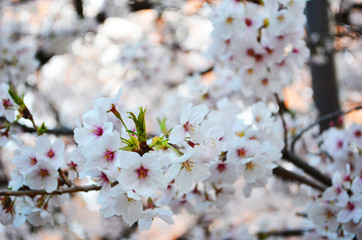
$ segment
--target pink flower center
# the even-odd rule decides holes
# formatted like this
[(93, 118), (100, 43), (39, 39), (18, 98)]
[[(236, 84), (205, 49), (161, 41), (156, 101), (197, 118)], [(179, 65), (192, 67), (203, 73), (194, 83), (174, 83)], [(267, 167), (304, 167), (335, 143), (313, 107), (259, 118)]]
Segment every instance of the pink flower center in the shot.
[(103, 129), (100, 127), (96, 127), (92, 130), (90, 131), (95, 135), (99, 137), (103, 135)]
[(340, 139), (337, 143), (338, 148), (342, 148), (343, 146), (343, 141), (341, 140)]
[(245, 19), (245, 23), (249, 28), (252, 24), (252, 20), (248, 18)]
[(30, 163), (31, 165), (35, 165), (37, 162), (37, 161), (36, 157), (31, 157), (30, 159)]
[(106, 174), (102, 172), (101, 173), (101, 174), (98, 181), (102, 184), (100, 185), (104, 185), (105, 183), (109, 183), (109, 180)]
[(243, 148), (239, 149), (237, 149), (237, 155), (240, 157), (245, 157), (246, 155), (246, 150)]
[(136, 169), (136, 172), (138, 176), (138, 178), (142, 179), (148, 176), (148, 172), (149, 170), (144, 168), (142, 165), (140, 168)]
[(69, 163), (67, 163), (67, 165), (69, 168), (70, 169), (76, 171), (76, 169), (78, 166), (78, 164), (77, 164), (72, 161)]
[(255, 55), (255, 51), (251, 48), (247, 49), (247, 50), (246, 54), (251, 57), (254, 57)]
[(264, 49), (266, 50), (268, 54), (272, 54), (274, 51), (275, 50), (268, 48), (270, 47), (265, 47)]
[(299, 50), (295, 48), (291, 51), (294, 53), (299, 53)]
[(10, 99), (2, 99), (3, 101), (3, 105), (5, 109), (9, 109), (11, 106)]
[(268, 79), (267, 78), (263, 78), (261, 82), (263, 84), (261, 85), (267, 86), (268, 84)]
[(40, 169), (39, 171), (39, 175), (43, 178), (49, 176), (50, 176), (50, 175), (47, 169)]
[(354, 137), (360, 138), (362, 135), (362, 131), (360, 130), (356, 130), (354, 134), (356, 136)]
[(115, 156), (115, 152), (109, 151), (111, 150), (107, 150), (104, 154), (104, 159), (108, 162), (112, 162), (114, 160)]
[(194, 131), (195, 129), (193, 125), (188, 122), (186, 122), (183, 126), (183, 127), (186, 132), (190, 132), (189, 133)]
[(343, 180), (346, 182), (352, 182), (352, 180), (350, 176), (349, 175), (345, 175), (347, 176), (344, 176)]
[(347, 204), (347, 208), (348, 210), (353, 211), (355, 207), (355, 205), (353, 203), (349, 202)]
[(217, 169), (220, 173), (225, 171), (226, 169), (226, 164), (222, 163), (220, 163), (217, 165)]
[(49, 158), (53, 158), (55, 155), (54, 151), (51, 149), (50, 149), (47, 154), (47, 155)]
[(256, 62), (261, 62), (263, 59), (263, 55), (261, 54), (255, 54), (255, 56), (254, 57)]

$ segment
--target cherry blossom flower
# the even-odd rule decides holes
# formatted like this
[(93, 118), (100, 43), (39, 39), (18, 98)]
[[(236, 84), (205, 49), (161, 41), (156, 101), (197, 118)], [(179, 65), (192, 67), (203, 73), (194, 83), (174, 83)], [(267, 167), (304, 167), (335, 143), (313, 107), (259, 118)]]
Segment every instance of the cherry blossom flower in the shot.
[(337, 221), (337, 217), (338, 209), (334, 206), (328, 204), (324, 204), (320, 205), (319, 203), (315, 203), (308, 207), (308, 217), (311, 218), (318, 232), (322, 235), (335, 238), (337, 236), (336, 232), (339, 225)]
[(343, 188), (342, 176), (341, 175), (339, 172), (337, 172), (333, 175), (332, 184), (333, 182), (333, 186), (328, 188), (323, 194), (323, 198), (328, 201), (332, 201), (336, 200), (339, 202), (336, 202), (343, 205), (346, 204), (349, 199), (348, 193), (347, 193), (346, 189)]
[(14, 159), (12, 159), (12, 162), (14, 162), (18, 168), (21, 173), (25, 175), (35, 167), (38, 161), (37, 158), (35, 151), (36, 151), (36, 148), (27, 146), (22, 147), (24, 148), (18, 149), (16, 150), (14, 154)]
[(24, 224), (26, 220), (28, 215), (32, 212), (35, 206), (35, 205), (31, 198), (27, 196), (23, 197), (21, 197), (16, 199), (14, 204), (15, 212), (13, 223), (16, 228), (18, 228)]
[(211, 173), (210, 177), (206, 180), (209, 182), (224, 183), (229, 183), (231, 184), (235, 182), (237, 178), (238, 174), (237, 173), (237, 165), (232, 161), (226, 161), (222, 162), (219, 161), (212, 163), (209, 168)]
[(57, 178), (58, 176), (57, 168), (52, 164), (46, 161), (42, 160), (40, 160), (34, 168), (29, 171), (25, 178), (25, 183), (32, 189), (39, 190), (44, 189), (48, 192), (51, 192), (57, 189), (58, 182)]
[(354, 223), (358, 223), (362, 217), (361, 199), (357, 196), (354, 196), (347, 202), (342, 210), (338, 213), (337, 218), (338, 221), (344, 223), (346, 223), (352, 220), (353, 220)]
[(163, 158), (157, 153), (145, 153), (142, 157), (137, 153), (133, 152), (129, 152), (121, 151), (119, 154), (120, 158), (120, 162), (118, 167), (120, 168), (120, 173), (117, 177), (117, 179), (120, 184), (125, 191), (133, 190), (142, 196), (153, 196), (157, 189), (166, 189), (167, 185), (167, 181), (165, 176), (163, 174), (159, 160)]
[(108, 122), (107, 114), (104, 112), (97, 111), (93, 109), (92, 109), (83, 115), (82, 121), (83, 123), (83, 127), (79, 127), (74, 130), (74, 138), (77, 143), (82, 146), (83, 146), (90, 142), (95, 140), (99, 140), (103, 134), (107, 132), (112, 131), (114, 125), (110, 122)]
[(56, 169), (62, 166), (64, 162), (64, 154), (65, 146), (63, 141), (59, 139), (56, 139), (52, 144), (50, 141), (48, 137), (44, 135), (37, 137), (36, 148), (36, 152), (37, 160), (39, 161), (40, 159), (48, 162), (53, 165)]
[(93, 167), (98, 167), (102, 169), (113, 169), (118, 158), (119, 150), (121, 147), (121, 142), (120, 133), (117, 131), (108, 131), (101, 137), (101, 141), (94, 141), (87, 144), (82, 150), (83, 155), (87, 158), (88, 161), (87, 166), (92, 168)]
[(180, 194), (186, 193), (192, 189), (193, 184), (197, 181), (204, 181), (209, 175), (210, 177), (210, 172), (208, 167), (203, 161), (203, 153), (193, 148), (188, 150), (184, 155), (176, 159), (171, 165), (168, 172), (169, 181), (175, 179), (175, 183)]
[(362, 149), (362, 125), (359, 125), (355, 123), (349, 127), (347, 132), (349, 139), (350, 142), (356, 144), (356, 146), (360, 149)]
[(15, 104), (10, 95), (8, 92), (9, 88), (9, 85), (3, 82), (0, 85), (0, 115), (5, 117), (7, 121), (11, 122), (15, 120), (15, 112), (16, 108)]
[(176, 125), (173, 129), (170, 135), (169, 141), (170, 143), (179, 144), (184, 140), (187, 135), (191, 136), (191, 141), (199, 132), (200, 128), (200, 124), (209, 110), (208, 110), (207, 106), (202, 104), (200, 105), (194, 106), (190, 103), (182, 109), (180, 119), (180, 125)]
[(329, 130), (324, 133), (323, 134), (323, 139), (325, 139), (320, 148), (326, 151), (336, 158), (346, 158), (348, 154), (348, 140), (345, 136), (345, 134), (343, 130), (339, 130), (336, 128), (330, 128)]
[(131, 191), (127, 193), (123, 191), (122, 187), (119, 185), (111, 189), (108, 199), (104, 203), (102, 207), (101, 212), (103, 216), (107, 218), (113, 216), (113, 215), (122, 216), (125, 222), (131, 226), (137, 221), (138, 221), (143, 212), (143, 208), (140, 196)]
[(80, 173), (80, 178), (82, 178), (86, 176), (90, 176), (94, 182), (95, 181), (97, 185), (101, 186), (101, 189), (98, 195), (97, 203), (103, 203), (107, 198), (112, 187), (111, 188), (111, 183), (115, 181), (115, 179), (112, 172), (108, 170), (103, 170), (99, 168), (88, 168), (86, 169)]

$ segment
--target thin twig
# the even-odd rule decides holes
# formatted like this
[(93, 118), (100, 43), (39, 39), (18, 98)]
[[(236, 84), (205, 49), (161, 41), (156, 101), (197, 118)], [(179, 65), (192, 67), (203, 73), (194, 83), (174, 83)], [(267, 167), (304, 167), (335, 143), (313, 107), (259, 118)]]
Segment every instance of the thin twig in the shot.
[(301, 212), (297, 212), (296, 215), (297, 216), (299, 217), (308, 218), (308, 217), (307, 213)]
[(32, 115), (30, 115), (30, 118), (29, 118), (33, 126), (35, 132), (38, 134), (38, 126), (36, 125)]
[(64, 182), (68, 187), (71, 187), (72, 185), (71, 181), (70, 181), (63, 171), (64, 170), (58, 169), (58, 172), (60, 176)]
[(287, 150), (288, 146), (288, 140), (287, 133), (288, 133), (287, 129), (286, 124), (283, 113), (283, 104), (280, 99), (277, 93), (275, 93), (275, 97), (278, 105), (279, 106), (279, 110), (278, 112), (282, 120), (283, 127), (284, 131), (284, 141), (285, 145), (282, 152), (285, 152)]
[(313, 188), (323, 192), (326, 188), (296, 173), (289, 171), (284, 168), (280, 166), (277, 167), (273, 169), (273, 174), (282, 178), (286, 180), (289, 180), (305, 184)]
[(296, 141), (302, 137), (302, 135), (316, 125), (322, 122), (324, 122), (340, 116), (345, 115), (353, 111), (361, 110), (362, 108), (362, 106), (358, 106), (346, 111), (338, 111), (330, 113), (320, 117), (313, 123), (308, 126), (299, 132), (293, 139), (291, 143), (291, 151), (294, 153)]

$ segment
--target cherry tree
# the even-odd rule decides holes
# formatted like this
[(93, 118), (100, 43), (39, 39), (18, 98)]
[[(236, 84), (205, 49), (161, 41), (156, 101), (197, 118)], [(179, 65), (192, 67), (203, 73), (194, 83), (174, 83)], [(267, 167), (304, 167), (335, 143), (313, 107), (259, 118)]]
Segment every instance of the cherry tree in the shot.
[[(1, 2), (0, 51), (0, 114), (2, 118), (0, 129), (0, 144), (5, 156), (1, 170), (7, 178), (0, 194), (1, 209), (0, 222), (4, 226), (22, 230), (12, 235), (27, 234), (28, 228), (55, 229), (72, 217), (68, 210), (83, 207), (77, 201), (93, 201), (107, 224), (116, 224), (120, 231), (115, 234), (112, 226), (97, 235), (114, 239), (145, 237), (159, 221), (167, 223), (162, 228), (180, 225), (178, 219), (185, 212), (194, 216), (194, 224), (188, 224), (186, 229), (164, 238), (221, 239), (264, 239), (275, 236), (283, 237), (302, 235), (304, 239), (362, 239), (362, 124), (360, 115), (343, 125), (342, 117), (360, 113), (362, 106), (358, 105), (317, 117), (317, 112), (310, 106), (303, 112), (293, 108), (286, 89), (300, 90), (296, 78), (305, 74), (304, 64), (308, 61), (318, 62), (316, 54), (308, 49), (307, 43), (313, 40), (313, 36), (305, 40), (305, 0), (238, 1), (234, 0), (210, 1), (106, 1), (100, 2), (76, 0), (51, 2), (51, 11), (47, 17), (53, 22), (51, 26), (40, 18), (31, 23), (29, 9), (43, 6), (44, 2), (19, 3), (15, 1)], [(268, 193), (291, 198), (292, 204), (302, 206), (292, 214), (302, 221), (298, 229), (291, 229), (288, 224), (250, 226), (227, 217), (243, 210), (236, 202), (256, 196), (265, 197)], [(86, 238), (91, 230), (79, 226), (64, 238)], [(320, 123), (330, 123), (329, 129), (319, 132)], [(246, 208), (265, 214), (251, 202)], [(282, 201), (277, 208), (288, 208)]]

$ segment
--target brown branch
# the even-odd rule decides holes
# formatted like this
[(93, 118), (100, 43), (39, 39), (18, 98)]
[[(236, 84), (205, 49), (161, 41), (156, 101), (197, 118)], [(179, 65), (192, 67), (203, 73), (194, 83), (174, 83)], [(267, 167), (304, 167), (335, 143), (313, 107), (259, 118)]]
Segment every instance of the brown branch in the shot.
[(284, 168), (280, 166), (277, 167), (273, 169), (273, 174), (287, 180), (293, 181), (305, 184), (309, 186), (322, 192), (325, 191), (326, 188), (296, 173), (289, 171)]
[(83, 192), (93, 191), (97, 191), (101, 189), (101, 186), (95, 185), (91, 185), (87, 186), (74, 186), (70, 188), (64, 189), (58, 189), (54, 191), (49, 193), (44, 190), (22, 190), (14, 191), (10, 190), (0, 191), (0, 196), (33, 196), (31, 197), (38, 195), (59, 195), (68, 193)]
[(73, 0), (73, 3), (78, 16), (78, 18), (82, 19), (84, 18), (83, 7), (83, 1), (81, 0)]
[(266, 232), (259, 232), (258, 231), (257, 236), (259, 240), (264, 240), (270, 237), (286, 237), (297, 236), (301, 236), (303, 235), (307, 232), (312, 231), (312, 229), (295, 229), (291, 230), (284, 230), (276, 231), (278, 230)]
[(300, 168), (306, 173), (311, 176), (315, 179), (328, 186), (332, 186), (332, 182), (330, 178), (322, 173), (317, 169), (311, 166), (298, 156), (291, 152), (287, 151), (286, 150), (283, 154), (282, 158), (292, 163), (296, 166)]
[(192, 76), (196, 74), (202, 75), (212, 72), (214, 70), (214, 66), (210, 66), (210, 67), (202, 71), (192, 71), (187, 74), (188, 76)]
[[(64, 127), (59, 127), (61, 128), (48, 129), (45, 133), (57, 135), (73, 135), (74, 131), (74, 129), (72, 129)], [(36, 132), (33, 128), (30, 128), (24, 125), (17, 123), (13, 125), (20, 127), (21, 128), (23, 132), (33, 133)]]
[[(53, 191), (49, 193), (44, 190), (20, 190), (16, 191), (10, 190), (0, 191), (0, 196), (29, 196), (33, 197), (37, 195), (59, 195), (63, 194), (79, 192), (98, 191), (103, 187), (98, 185), (92, 184), (94, 185), (80, 186), (75, 186), (65, 189), (58, 189)], [(116, 181), (111, 184), (112, 188), (113, 187), (119, 183)]]
[(308, 126), (299, 132), (293, 139), (291, 143), (291, 149), (292, 153), (294, 153), (295, 147), (296, 142), (302, 137), (302, 135), (316, 125), (322, 122), (325, 122), (332, 119), (340, 116), (345, 115), (353, 111), (361, 110), (362, 108), (362, 106), (358, 106), (346, 111), (338, 111), (330, 113), (320, 117), (313, 123)]

